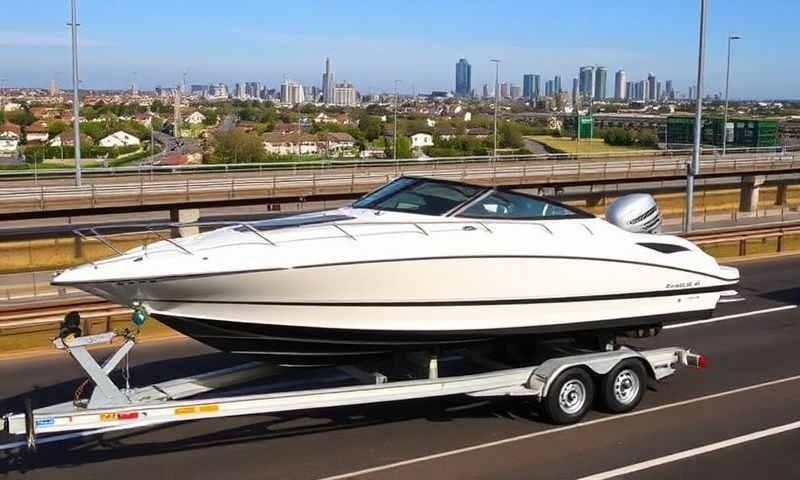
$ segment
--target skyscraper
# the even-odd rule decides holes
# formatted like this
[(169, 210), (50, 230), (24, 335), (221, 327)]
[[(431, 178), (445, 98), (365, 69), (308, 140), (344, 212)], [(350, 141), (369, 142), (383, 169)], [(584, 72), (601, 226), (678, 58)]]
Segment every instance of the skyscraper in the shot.
[(659, 103), (663, 100), (662, 93), (662, 85), (660, 81), (659, 81), (657, 82), (656, 83), (656, 99)]
[(579, 81), (577, 77), (574, 77), (572, 83), (572, 102), (573, 104), (577, 109), (578, 105), (578, 97), (579, 85)]
[(541, 75), (535, 74), (534, 77), (534, 81), (533, 94), (534, 98), (537, 98), (541, 96), (542, 89), (541, 82)]
[(635, 99), (635, 87), (634, 82), (630, 81), (627, 81), (625, 87), (625, 99), (626, 99), (630, 100)]
[(590, 98), (594, 96), (594, 66), (584, 66), (580, 67), (579, 74), (579, 93), (581, 97), (586, 98)]
[(607, 95), (607, 68), (602, 66), (597, 66), (595, 73), (595, 83), (594, 100), (602, 100), (606, 99)]
[(490, 97), (489, 92), (489, 88), (488, 84), (484, 83), (483, 86), (482, 90), (483, 98), (488, 98)]
[(238, 99), (245, 99), (246, 97), (246, 90), (245, 83), (243, 82), (239, 82), (235, 84), (234, 95), (234, 97)]
[(616, 72), (615, 77), (615, 81), (614, 98), (617, 100), (624, 100), (626, 97), (626, 75), (625, 70), (621, 69)]
[(510, 87), (510, 97), (513, 99), (517, 99), (522, 97), (522, 88), (521, 88), (517, 85), (511, 84)]
[(334, 92), (335, 84), (334, 75), (332, 71), (329, 58), (326, 58), (325, 65), (325, 70), (323, 74), (322, 83), (323, 103), (328, 104), (332, 104), (334, 101)]
[(556, 94), (561, 93), (562, 91), (561, 81), (561, 77), (557, 75), (557, 76), (554, 77), (553, 84), (553, 93)]
[(303, 85), (290, 80), (286, 80), (281, 84), (280, 95), (281, 103), (285, 105), (292, 105), (302, 103), (305, 101)]
[(500, 85), (500, 97), (503, 98), (507, 98), (510, 96), (509, 89), (509, 84), (506, 82), (502, 82)]
[(547, 97), (553, 96), (554, 90), (554, 84), (553, 80), (547, 80), (545, 83), (545, 96), (549, 96)]
[(471, 66), (465, 58), (461, 58), (456, 64), (455, 79), (455, 91), (456, 95), (464, 97), (469, 96), (471, 92)]
[(339, 106), (356, 106), (356, 94), (354, 86), (347, 81), (335, 85), (334, 90), (334, 105)]
[(534, 98), (534, 74), (523, 74), (523, 97), (528, 98)]
[(653, 73), (649, 73), (647, 79), (647, 85), (648, 93), (644, 99), (650, 101), (656, 101), (656, 78)]
[(49, 95), (52, 96), (56, 96), (59, 94), (60, 90), (57, 82), (54, 78), (50, 83), (49, 91)]
[(674, 100), (675, 96), (675, 94), (673, 88), (672, 81), (671, 80), (667, 80), (665, 84), (665, 97), (670, 100)]

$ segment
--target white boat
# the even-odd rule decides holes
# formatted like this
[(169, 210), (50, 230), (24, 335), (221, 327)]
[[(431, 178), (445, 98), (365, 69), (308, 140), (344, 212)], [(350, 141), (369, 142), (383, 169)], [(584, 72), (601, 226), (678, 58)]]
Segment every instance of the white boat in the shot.
[[(738, 282), (738, 270), (720, 265), (692, 243), (679, 237), (630, 232), (569, 206), (548, 199), (512, 191), (426, 178), (401, 177), (345, 208), (238, 225), (134, 249), (113, 258), (64, 271), (55, 277), (52, 284), (76, 287), (120, 304), (137, 307), (178, 331), (220, 350), (273, 357), (289, 363), (323, 363), (354, 356), (387, 354), (399, 350), (441, 348), (475, 342), (543, 335), (618, 334), (639, 329), (657, 328), (668, 323), (709, 318), (722, 294)], [(641, 202), (623, 204), (608, 215), (628, 229), (656, 229), (661, 219), (654, 204), (642, 211)]]

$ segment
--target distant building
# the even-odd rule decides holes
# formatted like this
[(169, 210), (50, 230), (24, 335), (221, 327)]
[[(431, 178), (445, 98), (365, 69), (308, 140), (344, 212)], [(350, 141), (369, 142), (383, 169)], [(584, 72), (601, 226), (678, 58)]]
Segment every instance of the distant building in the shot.
[(14, 154), (17, 150), (21, 135), (21, 131), (19, 127), (10, 123), (4, 123), (0, 128), (0, 154)]
[(595, 83), (594, 100), (605, 100), (607, 97), (607, 68), (602, 66), (597, 66), (595, 73)]
[(635, 89), (634, 82), (628, 80), (625, 84), (625, 89), (624, 98), (627, 99), (632, 100), (630, 99), (635, 99)]
[(509, 84), (506, 82), (502, 82), (500, 85), (500, 97), (503, 98), (508, 98), (510, 95), (509, 88)]
[(456, 95), (464, 97), (469, 96), (472, 90), (471, 83), (471, 66), (465, 58), (461, 58), (456, 64), (455, 71), (455, 91)]
[(104, 138), (99, 141), (99, 146), (104, 147), (122, 147), (134, 145), (140, 145), (141, 141), (135, 136), (120, 130)]
[(672, 80), (666, 80), (665, 85), (665, 97), (669, 100), (674, 100), (675, 98), (675, 93), (673, 89), (673, 87)]
[(626, 73), (622, 68), (616, 72), (615, 77), (614, 99), (618, 100), (622, 100), (626, 99), (627, 95), (626, 88)]
[(48, 92), (50, 96), (56, 96), (60, 94), (60, 90), (57, 82), (54, 78), (50, 83), (49, 90)]
[(579, 68), (579, 94), (581, 98), (593, 98), (595, 85), (594, 78), (594, 66), (584, 66)]
[(545, 96), (549, 97), (553, 96), (554, 92), (554, 84), (553, 80), (547, 80), (545, 83)]
[(39, 121), (32, 124), (26, 127), (26, 136), (25, 138), (27, 143), (45, 143), (48, 139), (48, 127), (46, 123)]
[(553, 84), (553, 94), (557, 94), (562, 92), (561, 77), (557, 75), (557, 76), (554, 77)]
[(244, 91), (246, 97), (252, 99), (257, 99), (261, 98), (261, 93), (263, 89), (263, 82), (251, 81), (245, 83), (245, 93)]
[(218, 83), (210, 85), (208, 94), (209, 98), (218, 99), (227, 99), (229, 96), (229, 91), (227, 85), (223, 83)]
[(511, 84), (510, 87), (510, 97), (513, 99), (518, 99), (522, 97), (523, 93), (522, 89), (521, 87), (517, 85)]
[(422, 132), (417, 132), (410, 136), (412, 148), (421, 148), (429, 146), (433, 146), (433, 137), (430, 133)]
[(319, 148), (317, 138), (313, 135), (302, 133), (296, 133), (286, 134), (271, 132), (263, 134), (262, 138), (265, 151), (269, 154), (284, 155), (296, 154), (305, 155), (315, 155), (319, 153)]
[(185, 122), (192, 125), (202, 124), (206, 119), (205, 115), (198, 111), (195, 111), (186, 117)]
[(342, 106), (351, 107), (357, 104), (355, 87), (348, 82), (343, 82), (345, 83), (335, 84), (334, 91), (333, 104), (337, 106)]
[[(306, 102), (305, 101), (304, 91), (302, 85), (294, 81), (286, 80), (281, 84), (280, 95), (280, 102), (284, 105), (294, 105)], [(331, 90), (330, 101), (333, 102), (333, 91)], [(331, 84), (331, 89), (333, 88)]]
[(574, 77), (572, 83), (572, 103), (575, 108), (577, 108), (578, 104), (579, 81), (578, 77)]
[[(325, 68), (322, 80), (322, 89), (323, 103), (328, 104), (332, 104), (334, 101), (334, 93), (335, 85), (334, 74), (331, 69), (330, 59), (326, 57), (325, 64)], [(283, 86), (281, 97), (283, 104)]]
[[(74, 146), (74, 131), (65, 131), (55, 136), (49, 140), (47, 144), (52, 147), (70, 146)], [(80, 141), (81, 145), (87, 145), (92, 143), (92, 139), (88, 135), (81, 133), (80, 136)]]
[(653, 73), (649, 73), (647, 79), (647, 94), (645, 100), (652, 101), (656, 101), (656, 78)]
[(656, 81), (656, 100), (659, 102), (663, 101), (662, 92), (662, 85), (660, 81)]
[(483, 98), (485, 98), (485, 99), (490, 97), (488, 84), (484, 83), (482, 88)]
[(523, 97), (528, 98), (534, 98), (534, 74), (523, 74)]

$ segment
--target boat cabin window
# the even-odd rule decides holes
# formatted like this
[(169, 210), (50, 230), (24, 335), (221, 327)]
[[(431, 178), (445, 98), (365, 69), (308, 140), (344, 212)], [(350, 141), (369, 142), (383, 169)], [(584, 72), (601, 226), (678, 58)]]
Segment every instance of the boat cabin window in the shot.
[(540, 219), (551, 218), (580, 217), (585, 215), (564, 205), (541, 198), (502, 191), (495, 191), (479, 199), (457, 214), (458, 217), (495, 219)]
[(365, 208), (379, 210), (395, 211), (427, 215), (442, 215), (464, 203), (485, 189), (475, 186), (432, 180), (409, 178), (401, 178), (384, 187), (363, 197), (353, 204), (353, 208)]

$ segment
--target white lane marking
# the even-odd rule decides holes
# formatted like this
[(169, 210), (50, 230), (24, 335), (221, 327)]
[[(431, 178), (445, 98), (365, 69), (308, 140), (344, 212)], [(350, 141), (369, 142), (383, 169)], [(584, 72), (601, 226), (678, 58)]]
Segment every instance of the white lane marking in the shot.
[(735, 314), (696, 321), (663, 326), (664, 329), (672, 329), (718, 322), (732, 319), (770, 313), (798, 308), (798, 305), (785, 305), (783, 306)]
[(619, 468), (583, 477), (577, 480), (605, 480), (674, 462), (722, 449), (757, 440), (787, 432), (793, 430), (800, 429), (800, 421), (795, 422), (759, 431), (707, 445), (679, 452), (662, 457), (649, 460)]
[(346, 473), (322, 478), (318, 480), (340, 480), (378, 472), (409, 465), (502, 445), (560, 432), (587, 427), (593, 425), (646, 414), (714, 399), (794, 381), (800, 380), (800, 375), (793, 376), (743, 387), (673, 403), (627, 413), (609, 416), (584, 422), (516, 436), (494, 441), (442, 452)]

